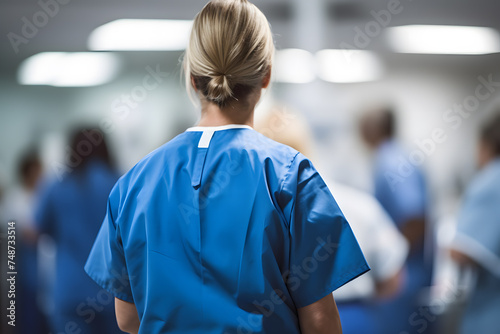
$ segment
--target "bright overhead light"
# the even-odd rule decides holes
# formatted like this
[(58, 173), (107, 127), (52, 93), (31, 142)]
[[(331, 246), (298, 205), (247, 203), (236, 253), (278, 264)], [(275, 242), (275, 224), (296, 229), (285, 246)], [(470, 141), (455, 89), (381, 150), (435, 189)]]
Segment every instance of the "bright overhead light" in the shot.
[(283, 50), (276, 51), (274, 65), (273, 63), (275, 80), (278, 82), (289, 83), (308, 83), (315, 80), (315, 70), (314, 57), (310, 52), (299, 49), (285, 49)]
[(101, 85), (110, 81), (115, 77), (119, 69), (119, 62), (115, 55), (111, 53), (78, 52), (74, 53), (56, 52), (43, 52), (30, 57), (23, 61), (18, 71), (18, 83), (25, 85), (46, 85), (62, 87), (77, 87)]
[(336, 50), (330, 49), (317, 52), (316, 56), (318, 72), (318, 76), (325, 81), (336, 83), (351, 83), (371, 81), (379, 79), (382, 75), (383, 67), (378, 57), (372, 51), (358, 50)]
[(183, 50), (187, 47), (192, 25), (192, 20), (170, 20), (148, 19), (119, 19), (103, 25), (95, 29), (88, 38), (88, 46), (90, 50), (101, 51), (105, 50), (126, 51), (176, 51)]
[(408, 25), (403, 26), (388, 28), (387, 32), (388, 41), (393, 50), (400, 53), (431, 54), (459, 54), (470, 55), (487, 54), (500, 52), (500, 39), (498, 33), (495, 29), (484, 27), (451, 26), (437, 25)]

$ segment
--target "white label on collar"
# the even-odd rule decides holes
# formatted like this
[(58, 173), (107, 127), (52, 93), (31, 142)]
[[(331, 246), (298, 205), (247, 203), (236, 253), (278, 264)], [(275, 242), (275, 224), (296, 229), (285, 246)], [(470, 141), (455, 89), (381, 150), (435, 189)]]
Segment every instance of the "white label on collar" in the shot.
[(208, 148), (211, 140), (215, 131), (211, 129), (212, 130), (204, 130), (199, 142), (198, 147), (199, 148)]

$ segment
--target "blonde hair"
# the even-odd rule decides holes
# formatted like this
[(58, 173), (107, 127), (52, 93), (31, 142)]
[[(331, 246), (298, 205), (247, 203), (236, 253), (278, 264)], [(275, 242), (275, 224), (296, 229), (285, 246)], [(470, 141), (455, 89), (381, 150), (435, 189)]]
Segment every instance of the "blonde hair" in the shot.
[(195, 18), (193, 24), (189, 43), (184, 56), (184, 66), (186, 86), (190, 94), (193, 82), (200, 95), (222, 107), (231, 99), (243, 99), (256, 89), (261, 88), (262, 82), (271, 69), (274, 51), (274, 44), (269, 24), (265, 16), (257, 7), (246, 0), (214, 0), (209, 2)]

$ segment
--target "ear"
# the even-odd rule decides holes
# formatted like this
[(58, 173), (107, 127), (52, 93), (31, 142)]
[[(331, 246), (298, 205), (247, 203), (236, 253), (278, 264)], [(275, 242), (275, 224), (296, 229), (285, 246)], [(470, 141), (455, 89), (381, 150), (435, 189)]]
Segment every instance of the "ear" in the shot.
[(268, 88), (269, 85), (271, 80), (271, 73), (272, 71), (271, 66), (268, 71), (264, 77), (262, 83), (262, 88), (264, 89)]
[(194, 92), (198, 92), (198, 90), (195, 83), (195, 79), (194, 79), (193, 75), (190, 76), (191, 80), (191, 84), (192, 88), (196, 91)]

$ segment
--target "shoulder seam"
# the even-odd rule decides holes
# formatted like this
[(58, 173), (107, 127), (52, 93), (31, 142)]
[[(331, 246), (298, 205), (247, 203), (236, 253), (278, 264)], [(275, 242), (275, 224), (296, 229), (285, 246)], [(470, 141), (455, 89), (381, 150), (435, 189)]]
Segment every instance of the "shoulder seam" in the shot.
[(301, 152), (297, 152), (293, 157), (289, 164), (286, 166), (287, 170), (287, 171), (284, 177), (283, 178), (282, 183), (280, 187), (279, 193), (281, 193), (288, 178), (290, 174), (290, 169), (294, 162), (296, 158), (300, 153)]
[[(290, 173), (290, 169), (300, 152), (297, 152), (293, 157), (287, 166), (287, 171), (281, 182), (281, 183), (278, 194), (281, 197), (282, 192), (289, 177)], [(283, 212), (282, 211), (283, 217), (288, 228), (289, 228), (291, 219), (290, 217), (285, 217), (285, 213)], [(293, 212), (293, 208), (295, 204), (296, 203), (292, 203), (292, 208), (291, 212)]]

